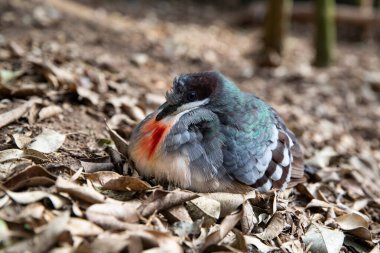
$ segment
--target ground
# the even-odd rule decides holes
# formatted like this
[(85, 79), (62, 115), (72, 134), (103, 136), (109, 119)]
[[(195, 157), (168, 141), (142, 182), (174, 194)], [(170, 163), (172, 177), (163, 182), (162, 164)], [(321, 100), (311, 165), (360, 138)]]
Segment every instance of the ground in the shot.
[[(234, 22), (246, 8), (232, 2), (211, 5), (197, 1), (69, 1), (5, 0), (0, 3), (0, 174), (3, 194), (0, 202), (1, 242), (5, 252), (122, 252), (136, 252), (157, 247), (175, 252), (219, 251), (302, 252), (308, 250), (315, 252), (375, 252), (380, 236), (380, 132), (380, 43), (373, 38), (353, 43), (340, 36), (333, 66), (326, 69), (313, 68), (312, 26), (305, 24), (294, 24), (287, 39), (284, 58), (280, 68), (260, 69), (256, 64), (261, 48), (260, 25), (241, 27)], [(243, 196), (225, 193), (199, 194), (155, 185), (154, 181), (146, 182), (133, 175), (122, 176), (109, 170), (130, 172), (131, 166), (115, 169), (115, 156), (108, 157), (112, 143), (105, 121), (127, 141), (133, 126), (162, 102), (176, 74), (216, 69), (236, 82), (242, 90), (253, 92), (270, 104), (279, 112), (300, 140), (307, 162), (312, 169), (308, 183), (286, 191), (263, 194), (253, 193)], [(128, 144), (114, 137), (114, 141), (119, 150)], [(331, 243), (309, 244), (334, 237)]]

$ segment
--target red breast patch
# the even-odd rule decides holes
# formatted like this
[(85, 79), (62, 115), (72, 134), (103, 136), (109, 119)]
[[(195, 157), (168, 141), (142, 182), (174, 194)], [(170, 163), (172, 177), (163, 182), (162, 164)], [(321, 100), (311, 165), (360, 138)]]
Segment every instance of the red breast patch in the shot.
[(152, 157), (156, 150), (160, 141), (166, 133), (166, 131), (169, 127), (169, 126), (160, 122), (156, 122), (154, 118), (150, 120), (143, 126), (142, 131), (145, 135), (142, 139), (141, 141), (141, 145), (143, 149), (148, 155), (148, 160)]

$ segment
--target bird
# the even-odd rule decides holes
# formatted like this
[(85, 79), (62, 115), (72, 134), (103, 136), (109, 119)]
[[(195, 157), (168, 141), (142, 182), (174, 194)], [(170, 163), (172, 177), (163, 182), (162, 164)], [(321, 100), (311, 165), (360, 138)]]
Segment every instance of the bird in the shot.
[(255, 95), (241, 91), (232, 81), (216, 70), (196, 73), (180, 74), (174, 78), (171, 89), (166, 92), (166, 101), (144, 119), (133, 129), (129, 142), (129, 155), (138, 173), (145, 178), (153, 178), (160, 182), (166, 182), (184, 189), (200, 192), (227, 192), (238, 193), (247, 192), (255, 189), (260, 192), (267, 192), (273, 189), (284, 190), (304, 181), (304, 174), (303, 155), (300, 145), (292, 131), (288, 129), (283, 120), (273, 108)]

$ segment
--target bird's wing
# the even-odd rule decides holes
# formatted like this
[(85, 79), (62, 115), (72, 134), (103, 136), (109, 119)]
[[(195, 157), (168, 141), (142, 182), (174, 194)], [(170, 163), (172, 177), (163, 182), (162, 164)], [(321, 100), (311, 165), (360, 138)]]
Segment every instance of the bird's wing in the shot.
[(181, 152), (188, 156), (190, 169), (192, 173), (193, 180), (201, 179), (204, 182), (215, 178), (221, 176), (220, 167), (222, 167), (223, 159), (222, 144), (223, 146), (223, 136), (220, 130), (220, 125), (218, 117), (214, 113), (207, 109), (199, 108), (183, 115), (179, 121), (172, 127), (165, 141), (165, 149), (169, 152)]
[(292, 172), (292, 164), (293, 160), (292, 149), (295, 144), (282, 120), (273, 109), (261, 100), (255, 98), (252, 102), (252, 110), (255, 114), (254, 117), (243, 117), (239, 121), (242, 125), (239, 129), (229, 126), (223, 127), (223, 131), (226, 137), (227, 144), (223, 149), (223, 155), (224, 159), (223, 166), (234, 178), (240, 182), (254, 187), (261, 191), (267, 191), (273, 188), (285, 189), (289, 183)]

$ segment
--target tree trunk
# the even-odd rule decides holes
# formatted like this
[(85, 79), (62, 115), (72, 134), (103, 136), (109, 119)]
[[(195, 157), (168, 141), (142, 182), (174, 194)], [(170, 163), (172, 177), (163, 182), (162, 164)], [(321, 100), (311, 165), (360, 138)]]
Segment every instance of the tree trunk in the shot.
[(330, 65), (333, 57), (333, 52), (335, 47), (336, 41), (336, 35), (335, 12), (335, 0), (314, 0), (315, 6), (315, 37), (314, 35), (315, 43), (315, 56), (314, 65), (318, 67), (326, 67)]
[(265, 66), (277, 66), (281, 64), (281, 59), (283, 51), (284, 42), (288, 28), (291, 8), (292, 6), (292, 0), (268, 0), (267, 4), (264, 29), (263, 46), (262, 58), (260, 64), (260, 65)]

